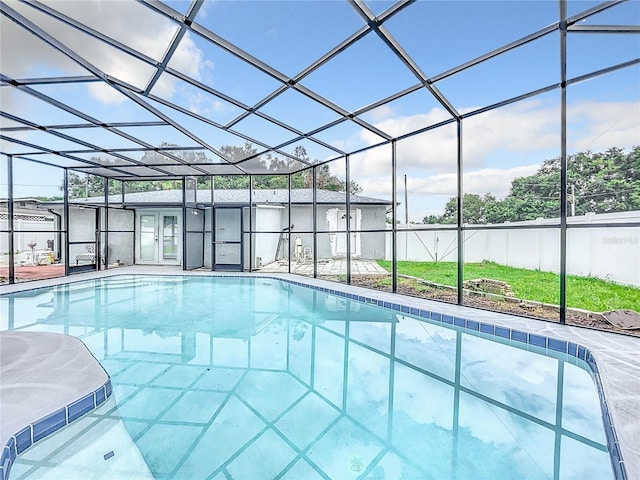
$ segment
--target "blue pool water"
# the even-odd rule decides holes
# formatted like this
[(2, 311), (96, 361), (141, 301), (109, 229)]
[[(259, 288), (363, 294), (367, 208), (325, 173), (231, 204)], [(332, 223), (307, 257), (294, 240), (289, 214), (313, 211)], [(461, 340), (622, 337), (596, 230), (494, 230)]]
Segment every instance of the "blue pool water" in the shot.
[(270, 278), (119, 276), (0, 296), (1, 329), (66, 333), (81, 338), (111, 376), (115, 395), (104, 405), (25, 451), (14, 464), (10, 479), (60, 478), (293, 479), (609, 479), (613, 477), (598, 393), (584, 361), (523, 343), (520, 349), (479, 332), (433, 323), (410, 315)]

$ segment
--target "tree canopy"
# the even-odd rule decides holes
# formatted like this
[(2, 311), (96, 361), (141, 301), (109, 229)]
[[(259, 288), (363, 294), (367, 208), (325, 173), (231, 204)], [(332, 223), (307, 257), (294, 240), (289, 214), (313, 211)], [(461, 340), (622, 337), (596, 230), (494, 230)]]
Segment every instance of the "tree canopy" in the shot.
[[(600, 153), (588, 151), (568, 156), (567, 161), (567, 209), (568, 215), (583, 215), (590, 212), (599, 213), (640, 210), (640, 146), (635, 146), (628, 154), (622, 149), (614, 147)], [(554, 158), (543, 162), (539, 169), (534, 175), (516, 178), (512, 182), (509, 194), (503, 200), (498, 200), (491, 194), (480, 195), (466, 192), (463, 197), (463, 218), (465, 223), (475, 224), (502, 223), (509, 221), (533, 220), (537, 218), (555, 218), (560, 216), (560, 158)], [(451, 197), (447, 203), (441, 216), (430, 215), (423, 219), (423, 223), (444, 223), (449, 224), (457, 222), (457, 212), (456, 197)]]
[[(303, 146), (297, 146), (294, 151), (293, 158), (273, 156), (270, 152), (255, 159), (266, 170), (264, 175), (252, 175), (253, 188), (262, 189), (286, 189), (289, 185), (288, 175), (292, 167), (296, 162), (295, 158), (315, 164), (310, 158)], [(84, 198), (104, 195), (104, 178), (99, 176), (69, 172), (69, 198)], [(125, 183), (125, 189), (128, 193), (182, 188), (182, 180), (143, 181), (129, 181)], [(328, 163), (317, 167), (317, 188), (335, 191), (345, 191), (346, 182), (331, 173)], [(219, 151), (234, 163), (256, 155), (258, 151), (251, 143), (246, 142), (241, 146), (222, 146)], [(215, 189), (245, 189), (249, 187), (249, 175), (215, 175)], [(182, 150), (171, 150), (175, 145), (164, 142), (160, 145), (167, 152), (190, 163), (210, 163), (204, 151)], [(313, 187), (313, 169), (309, 168), (291, 175), (291, 186), (295, 189)], [(142, 164), (161, 165), (166, 162), (166, 156), (160, 151), (146, 151), (142, 158)], [(211, 188), (211, 176), (197, 176), (197, 188)], [(120, 193), (121, 187), (118, 181), (109, 181), (109, 194)], [(361, 193), (362, 188), (351, 180), (349, 191), (353, 194)], [(92, 161), (103, 163), (104, 159), (93, 156)], [(61, 184), (60, 189), (65, 189)]]

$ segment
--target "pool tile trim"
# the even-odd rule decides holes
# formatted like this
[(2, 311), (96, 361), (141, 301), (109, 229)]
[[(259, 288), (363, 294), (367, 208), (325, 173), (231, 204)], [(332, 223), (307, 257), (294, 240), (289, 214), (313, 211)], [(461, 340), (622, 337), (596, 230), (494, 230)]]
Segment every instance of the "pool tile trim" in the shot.
[[(436, 323), (440, 323), (447, 328), (464, 329), (475, 335), (481, 334), (491, 336), (498, 342), (512, 341), (545, 349), (547, 354), (551, 356), (562, 354), (584, 361), (594, 379), (599, 397), (609, 453), (615, 480), (628, 480), (624, 459), (623, 460), (611, 413), (607, 403), (595, 358), (587, 347), (567, 341), (501, 326), (432, 311), (413, 308), (404, 304), (387, 301), (303, 282), (277, 276), (259, 274), (250, 276), (239, 274), (205, 274), (191, 273), (187, 276), (195, 277), (242, 278), (256, 278), (276, 280), (361, 302), (397, 312), (409, 314)], [(104, 278), (112, 278), (116, 276), (149, 276), (182, 277), (186, 274), (126, 273), (118, 273)], [(3, 467), (5, 460), (5, 453), (9, 450), (6, 445), (0, 461), (0, 480), (8, 480), (8, 471), (3, 477)], [(20, 293), (30, 291), (53, 288), (51, 285), (20, 290)], [(85, 282), (87, 279), (63, 282), (67, 284)], [(102, 387), (111, 390), (110, 380)], [(352, 286), (344, 284), (344, 288)]]
[(39, 441), (98, 407), (110, 397), (113, 392), (110, 377), (102, 386), (78, 400), (62, 408), (31, 423), (10, 437), (3, 449), (0, 458), (0, 480), (8, 480), (11, 468), (17, 456)]

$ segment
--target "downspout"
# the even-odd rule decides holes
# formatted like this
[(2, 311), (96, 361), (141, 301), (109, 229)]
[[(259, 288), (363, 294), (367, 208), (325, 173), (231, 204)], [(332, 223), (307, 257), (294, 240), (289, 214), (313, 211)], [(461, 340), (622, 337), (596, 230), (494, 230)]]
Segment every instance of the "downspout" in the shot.
[(62, 239), (62, 235), (61, 231), (62, 225), (62, 215), (56, 212), (52, 209), (48, 209), (48, 212), (57, 217), (58, 217), (57, 224), (56, 232), (55, 255), (55, 260), (58, 261), (61, 259), (60, 251)]

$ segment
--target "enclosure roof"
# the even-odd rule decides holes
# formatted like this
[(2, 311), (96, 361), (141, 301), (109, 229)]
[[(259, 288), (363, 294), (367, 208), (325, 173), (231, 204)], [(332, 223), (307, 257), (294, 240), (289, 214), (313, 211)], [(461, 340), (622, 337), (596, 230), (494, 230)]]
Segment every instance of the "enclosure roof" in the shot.
[[(566, 8), (567, 31), (638, 32), (638, 26), (599, 26), (600, 16), (622, 2), (608, 2), (587, 8), (580, 2), (452, 2), (347, 0), (343, 1), (217, 1), (97, 0), (89, 2), (1, 1), (0, 93), (2, 97), (0, 148), (2, 154), (122, 180), (150, 179), (219, 174), (288, 174), (448, 124), (501, 105), (560, 88), (564, 63), (559, 40), (565, 27), (559, 14)], [(456, 31), (464, 31), (466, 41), (458, 41)], [(619, 65), (638, 64), (636, 57)]]

